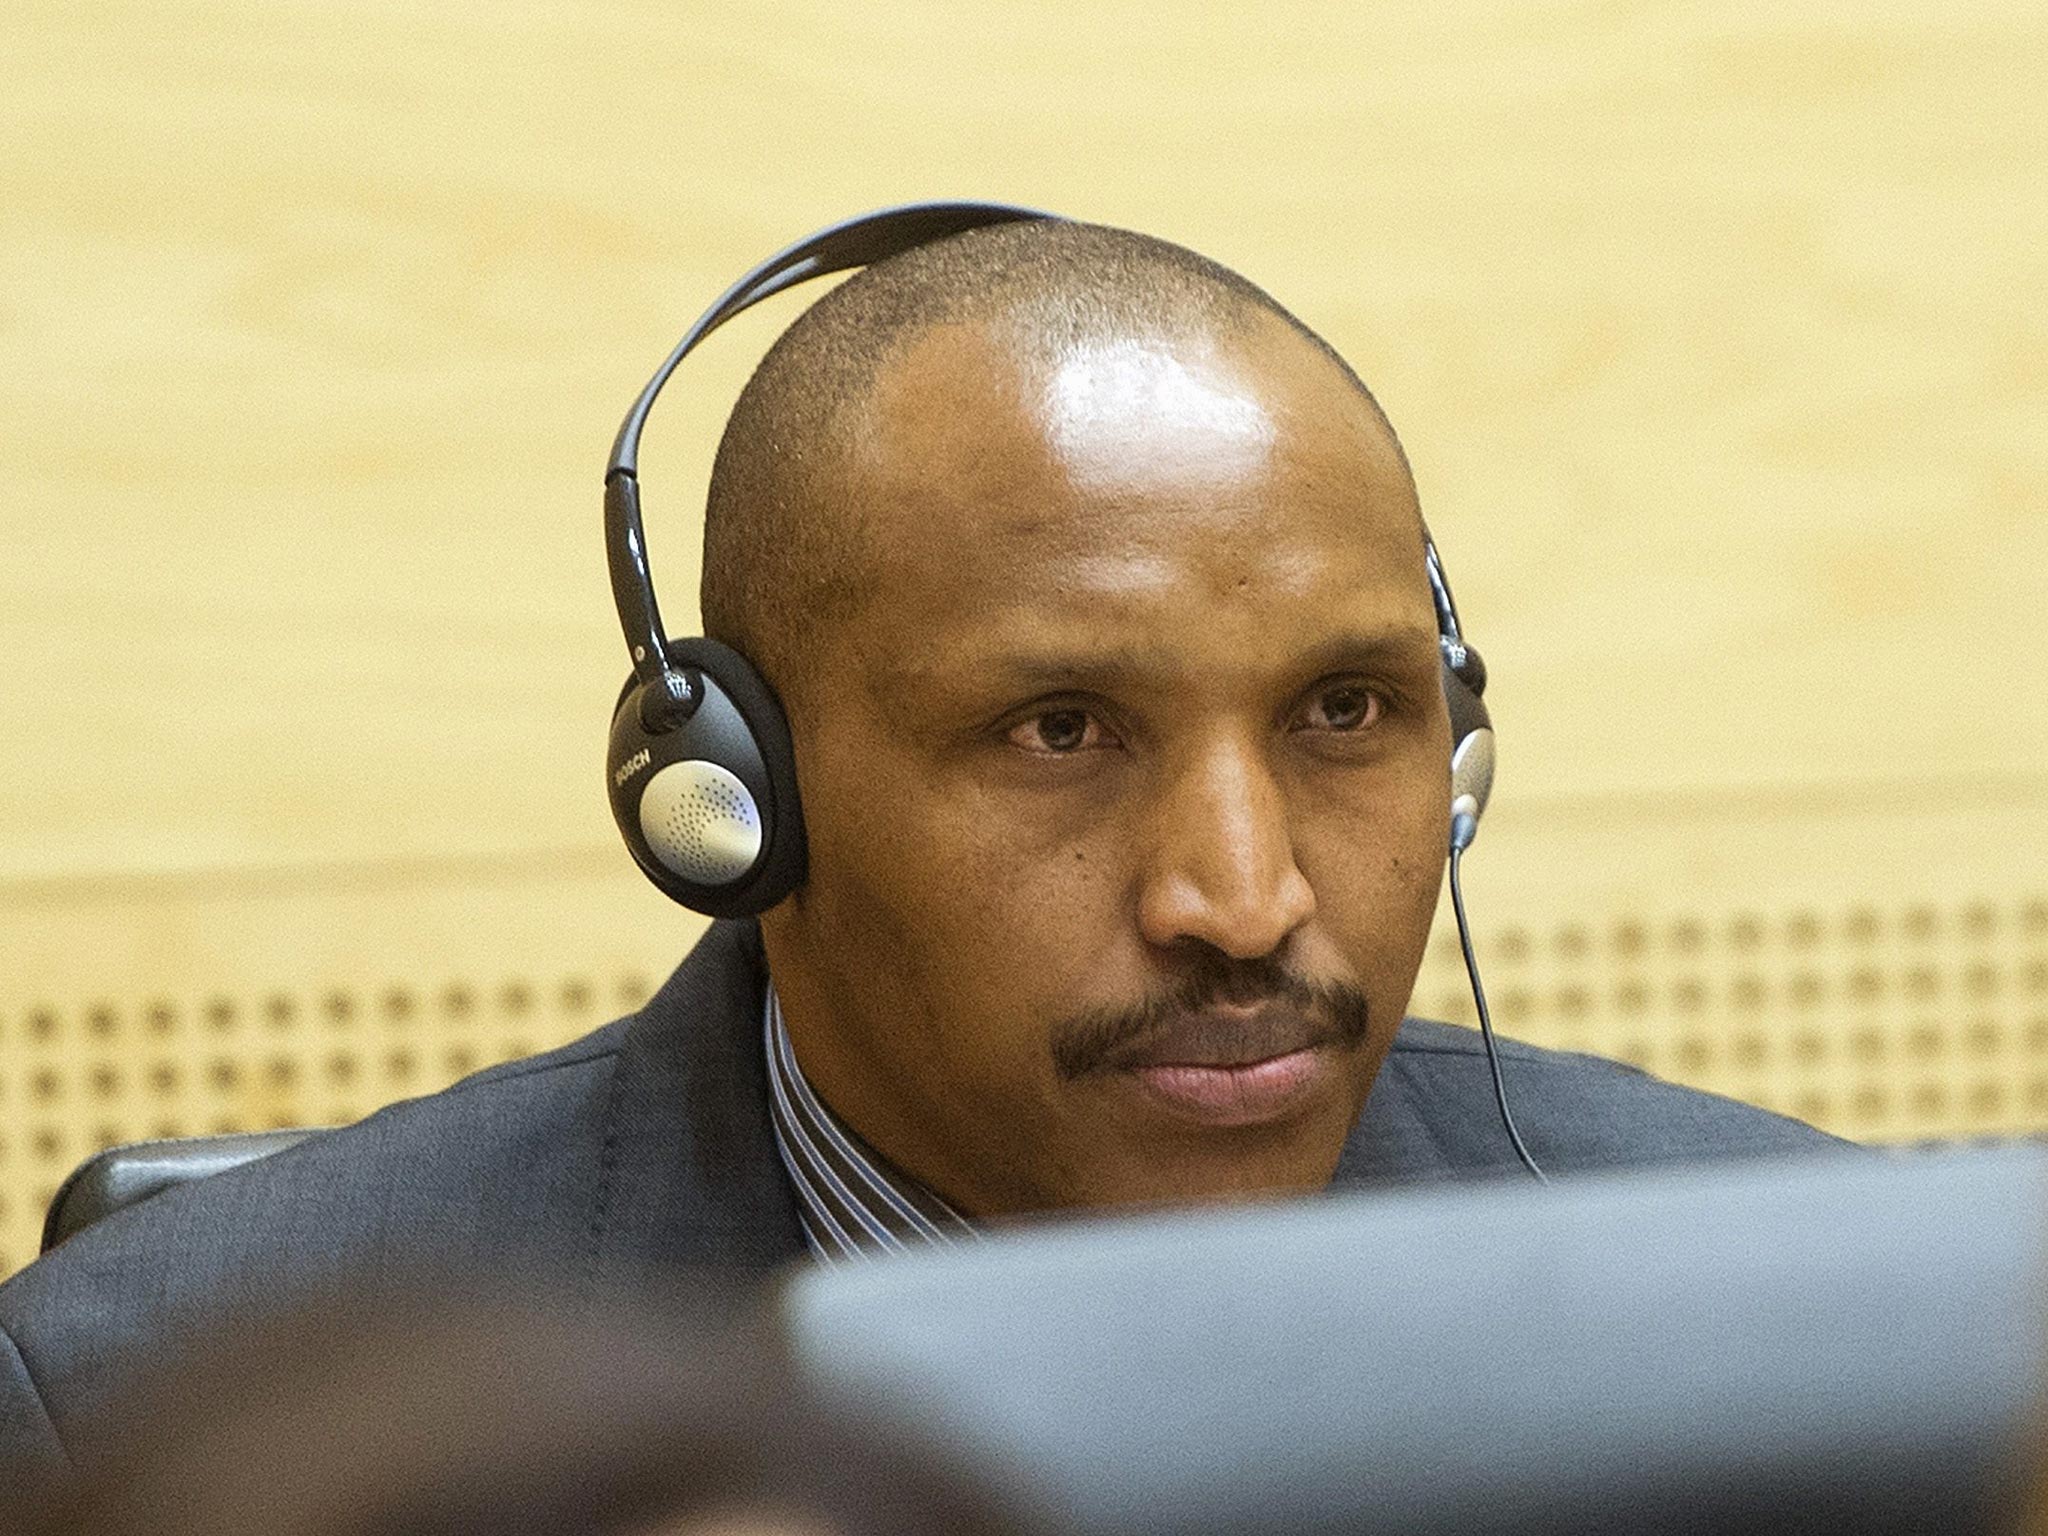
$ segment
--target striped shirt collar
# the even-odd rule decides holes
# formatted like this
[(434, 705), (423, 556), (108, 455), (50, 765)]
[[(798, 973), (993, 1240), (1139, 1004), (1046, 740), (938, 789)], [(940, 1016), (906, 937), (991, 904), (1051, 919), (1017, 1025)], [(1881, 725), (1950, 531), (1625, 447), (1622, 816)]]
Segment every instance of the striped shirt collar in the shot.
[(772, 1123), (778, 1152), (796, 1190), (804, 1232), (813, 1257), (829, 1264), (915, 1247), (978, 1239), (975, 1229), (935, 1193), (891, 1165), (846, 1126), (819, 1100), (799, 1069), (772, 981), (765, 990), (764, 1029)]

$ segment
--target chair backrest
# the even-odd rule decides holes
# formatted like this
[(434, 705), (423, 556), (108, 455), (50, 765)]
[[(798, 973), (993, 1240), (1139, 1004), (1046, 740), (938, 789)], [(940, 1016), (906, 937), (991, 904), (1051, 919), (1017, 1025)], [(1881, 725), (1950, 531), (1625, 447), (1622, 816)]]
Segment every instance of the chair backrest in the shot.
[(148, 1141), (112, 1147), (86, 1160), (66, 1178), (51, 1200), (44, 1223), (41, 1248), (45, 1252), (111, 1212), (142, 1202), (175, 1186), (211, 1176), (270, 1155), (318, 1133), (310, 1129), (289, 1129), (264, 1132)]

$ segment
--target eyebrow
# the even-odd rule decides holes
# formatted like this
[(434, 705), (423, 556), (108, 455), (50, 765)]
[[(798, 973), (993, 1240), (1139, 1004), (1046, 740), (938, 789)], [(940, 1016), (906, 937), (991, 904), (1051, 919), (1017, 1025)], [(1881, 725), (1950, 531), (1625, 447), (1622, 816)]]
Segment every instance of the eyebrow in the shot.
[[(925, 666), (900, 661), (892, 669), (892, 682), (936, 683), (984, 691), (993, 686), (1018, 695), (1066, 689), (1110, 692), (1131, 684), (1175, 677), (1186, 670), (1185, 660), (1157, 647), (1114, 645), (1067, 650), (1056, 647), (996, 650), (966, 667), (951, 661)], [(1289, 661), (1287, 669), (1306, 679), (1357, 668), (1434, 666), (1440, 654), (1436, 629), (1407, 623), (1377, 629), (1351, 630), (1331, 637)]]

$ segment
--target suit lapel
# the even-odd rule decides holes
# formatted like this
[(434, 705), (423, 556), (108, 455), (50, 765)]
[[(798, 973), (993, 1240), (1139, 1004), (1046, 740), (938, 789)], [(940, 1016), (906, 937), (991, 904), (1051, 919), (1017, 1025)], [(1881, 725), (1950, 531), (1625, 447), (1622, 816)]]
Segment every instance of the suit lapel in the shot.
[(756, 925), (750, 922), (717, 922), (652, 1000), (628, 1025), (611, 1085), (591, 1235), (592, 1280), (602, 1294), (641, 1286), (681, 1267), (762, 1272), (805, 1254), (795, 1198), (773, 1144), (761, 1030), (766, 973)]

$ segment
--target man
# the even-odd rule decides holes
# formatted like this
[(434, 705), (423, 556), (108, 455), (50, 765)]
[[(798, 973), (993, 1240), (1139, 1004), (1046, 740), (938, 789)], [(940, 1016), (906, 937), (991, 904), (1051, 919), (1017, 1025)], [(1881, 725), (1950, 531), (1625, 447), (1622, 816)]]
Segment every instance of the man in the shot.
[[(1449, 833), (1449, 729), (1416, 493), (1397, 439), (1369, 393), (1326, 345), (1245, 281), (1177, 247), (1096, 226), (1037, 221), (978, 230), (878, 263), (825, 297), (775, 345), (736, 406), (713, 470), (701, 599), (708, 632), (751, 656), (789, 710), (810, 850), (807, 882), (755, 923), (719, 923), (645, 1010), (590, 1037), (112, 1217), (0, 1288), (0, 1443), (41, 1469), (91, 1457), (97, 1405), (153, 1347), (253, 1309), (448, 1275), (531, 1276), (584, 1295), (644, 1284), (682, 1263), (761, 1272), (809, 1252), (828, 1259), (973, 1235), (982, 1224), (1027, 1213), (1233, 1199), (1512, 1170), (1476, 1036), (1402, 1018), (1437, 900)], [(1826, 1143), (1809, 1128), (1589, 1059), (1510, 1046), (1507, 1065), (1533, 1151), (1553, 1171)]]

